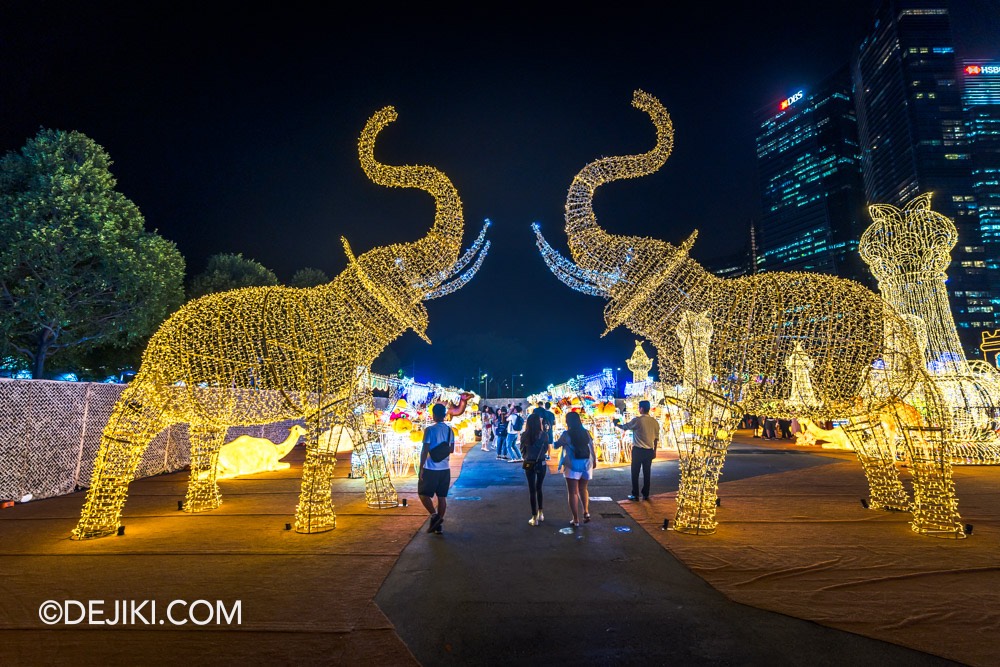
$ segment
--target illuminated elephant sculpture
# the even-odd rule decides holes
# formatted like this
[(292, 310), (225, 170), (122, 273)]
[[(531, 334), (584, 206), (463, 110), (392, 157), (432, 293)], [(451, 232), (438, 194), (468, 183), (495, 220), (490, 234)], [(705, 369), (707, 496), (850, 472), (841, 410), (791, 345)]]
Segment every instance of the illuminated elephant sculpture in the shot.
[(429, 166), (392, 166), (379, 163), (374, 156), (375, 138), (398, 114), (388, 106), (370, 117), (359, 138), (359, 159), (366, 174), (377, 185), (423, 189), (434, 197), (437, 211), (431, 231), (421, 240), (378, 247), (356, 257), (343, 239), (349, 266), (329, 283), (312, 288), (252, 287), (208, 295), (187, 303), (161, 326), (148, 343), (138, 374), (122, 394), (104, 430), (80, 521), (71, 535), (76, 539), (96, 538), (116, 533), (129, 485), (147, 444), (168, 424), (190, 424), (191, 472), (184, 509), (195, 513), (217, 508), (222, 503), (216, 479), (217, 459), (229, 426), (264, 424), (299, 419), (306, 427), (306, 453), (294, 529), (311, 534), (336, 527), (331, 491), (337, 444), (320, 435), (337, 425), (352, 431), (355, 450), (365, 461), (366, 500), (373, 507), (396, 506), (397, 498), (379, 449), (370, 388), (369, 366), (390, 342), (410, 328), (424, 339), (428, 320), (423, 301), (445, 295), (468, 283), (480, 266), (490, 246), (484, 240), (489, 221), (470, 248), (459, 256), (464, 227), (462, 203), (448, 176)]
[[(847, 429), (871, 486), (870, 507), (912, 511), (912, 529), (920, 534), (964, 538), (954, 491), (949, 458), (951, 417), (926, 370), (911, 326), (884, 300), (858, 283), (822, 274), (798, 273), (765, 273), (733, 279), (715, 277), (687, 255), (697, 232), (678, 247), (660, 240), (609, 234), (598, 225), (593, 208), (594, 191), (606, 182), (652, 174), (662, 166), (672, 150), (673, 126), (667, 111), (655, 97), (637, 90), (632, 105), (651, 116), (657, 137), (655, 148), (645, 154), (597, 159), (583, 168), (569, 187), (564, 223), (572, 260), (560, 255), (545, 241), (537, 224), (533, 225), (539, 250), (551, 271), (564, 283), (579, 291), (607, 299), (605, 333), (623, 324), (656, 346), (663, 385), (682, 387), (670, 401), (680, 456), (680, 481), (674, 530), (702, 535), (715, 532), (718, 482), (733, 429), (744, 414), (813, 419), (851, 418)], [(880, 426), (881, 417), (904, 398), (921, 408), (922, 422), (915, 426), (901, 415), (897, 419), (913, 477), (913, 499), (904, 491), (896, 467), (895, 446)]]

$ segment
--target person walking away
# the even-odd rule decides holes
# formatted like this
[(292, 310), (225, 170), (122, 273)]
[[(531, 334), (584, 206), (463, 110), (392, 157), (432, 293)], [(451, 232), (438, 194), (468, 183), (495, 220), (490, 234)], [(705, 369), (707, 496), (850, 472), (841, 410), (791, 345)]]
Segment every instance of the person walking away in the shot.
[(519, 405), (513, 407), (507, 419), (508, 424), (507, 429), (507, 448), (510, 462), (521, 462), (523, 459), (517, 443), (520, 435), (523, 431), (525, 426), (525, 420), (521, 413), (522, 411), (521, 406)]
[[(542, 417), (546, 432), (546, 437), (548, 445), (551, 446), (554, 442), (554, 433), (556, 420), (554, 412), (551, 409), (551, 402), (545, 402), (544, 407), (544, 413)], [(548, 459), (550, 455), (546, 454), (546, 459)]]
[(655, 459), (659, 438), (660, 426), (656, 419), (649, 415), (651, 405), (648, 400), (640, 400), (639, 405), (639, 415), (625, 424), (621, 424), (619, 419), (614, 418), (614, 425), (624, 431), (632, 431), (631, 468), (631, 493), (627, 496), (630, 501), (637, 501), (640, 493), (639, 478), (640, 470), (644, 479), (641, 491), (642, 500), (649, 500), (651, 476), (651, 463)]
[(792, 439), (793, 437), (792, 433), (790, 429), (791, 425), (791, 419), (778, 419), (777, 423), (779, 430), (781, 439)]
[(505, 407), (501, 406), (498, 410), (494, 423), (494, 436), (496, 441), (497, 455), (497, 460), (506, 460), (509, 458), (506, 454), (507, 449), (506, 445), (507, 427), (507, 411)]
[[(430, 519), (427, 532), (441, 534), (447, 506), (447, 498), (451, 480), (450, 461), (450, 454), (454, 452), (454, 435), (450, 426), (444, 423), (447, 411), (443, 404), (433, 404), (432, 416), (435, 423), (425, 429), (420, 456), (420, 471), (418, 481), (418, 498), (430, 515)], [(437, 499), (437, 508), (434, 504), (435, 495)]]
[(596, 454), (592, 436), (584, 427), (579, 412), (568, 412), (566, 416), (566, 429), (553, 446), (562, 450), (560, 465), (563, 471), (567, 486), (567, 497), (572, 519), (569, 524), (574, 528), (579, 527), (581, 506), (584, 523), (590, 522), (588, 485), (596, 464)]
[(532, 515), (528, 523), (533, 526), (539, 525), (544, 521), (543, 506), (543, 483), (547, 473), (546, 458), (548, 447), (543, 420), (539, 414), (533, 414), (527, 418), (524, 431), (521, 436), (521, 448), (524, 460), (523, 465), (529, 489), (529, 497)]

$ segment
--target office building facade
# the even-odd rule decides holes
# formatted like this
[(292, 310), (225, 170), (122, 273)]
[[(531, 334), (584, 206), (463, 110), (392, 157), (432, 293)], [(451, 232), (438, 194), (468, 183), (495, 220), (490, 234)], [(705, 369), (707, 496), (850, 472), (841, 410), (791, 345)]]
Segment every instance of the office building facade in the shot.
[(856, 113), (851, 92), (851, 76), (846, 66), (811, 88), (795, 91), (786, 98), (759, 110), (756, 115), (757, 178), (760, 196), (760, 214), (756, 228), (756, 268), (761, 271), (812, 271), (852, 278), (873, 287), (870, 275), (860, 261), (857, 244), (867, 218), (861, 175)]
[(949, 299), (964, 350), (968, 356), (977, 356), (981, 331), (995, 326), (994, 295), (986, 264), (988, 255), (978, 221), (978, 210), (972, 186), (972, 154), (963, 107), (962, 84), (954, 50), (948, 6), (944, 0), (882, 0), (876, 11), (871, 31), (861, 44), (852, 65), (855, 103), (857, 108), (863, 182), (867, 201), (901, 206), (919, 194), (932, 192), (932, 208), (954, 220), (959, 236), (948, 272)]
[(971, 187), (977, 210), (979, 230), (985, 251), (984, 260), (992, 294), (990, 299), (995, 319), (994, 326), (1000, 329), (1000, 60), (984, 61), (963, 61), (961, 69), (962, 97), (966, 123), (966, 131), (971, 157)]

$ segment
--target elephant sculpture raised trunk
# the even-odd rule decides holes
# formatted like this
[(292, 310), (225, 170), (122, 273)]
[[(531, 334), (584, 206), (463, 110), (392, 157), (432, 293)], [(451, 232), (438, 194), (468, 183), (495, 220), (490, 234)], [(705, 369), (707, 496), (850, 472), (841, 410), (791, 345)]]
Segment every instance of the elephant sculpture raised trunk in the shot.
[[(572, 289), (607, 299), (605, 318), (608, 332), (622, 324), (656, 346), (663, 384), (681, 387), (669, 402), (680, 452), (680, 482), (675, 530), (702, 535), (716, 531), (717, 486), (734, 428), (744, 413), (813, 419), (850, 418), (847, 430), (871, 485), (871, 508), (912, 511), (912, 529), (920, 534), (964, 538), (949, 463), (951, 416), (934, 384), (930, 382), (913, 330), (892, 306), (858, 283), (822, 274), (774, 272), (725, 280), (712, 275), (687, 255), (697, 233), (678, 246), (657, 239), (609, 234), (598, 225), (592, 203), (596, 189), (605, 182), (651, 174), (660, 168), (672, 151), (673, 127), (667, 111), (655, 97), (636, 90), (632, 105), (650, 115), (656, 132), (656, 145), (644, 155), (602, 158), (586, 165), (572, 181), (567, 198), (565, 227), (572, 259), (562, 256), (545, 241), (537, 224), (533, 225), (539, 250), (551, 271)], [(894, 415), (913, 477), (913, 499), (904, 491), (896, 467), (896, 445), (880, 426), (886, 414)], [(917, 405), (922, 416), (918, 423), (899, 411), (903, 405)]]
[(429, 166), (388, 166), (374, 159), (374, 142), (380, 131), (397, 117), (393, 107), (385, 107), (368, 120), (359, 138), (359, 160), (371, 181), (384, 186), (422, 189), (435, 197), (436, 211), (432, 230), (421, 240), (378, 247), (355, 257), (344, 239), (349, 266), (329, 283), (314, 288), (253, 287), (208, 295), (189, 302), (163, 323), (147, 345), (138, 374), (119, 399), (104, 430), (80, 521), (71, 535), (77, 540), (100, 537), (116, 533), (129, 487), (147, 444), (168, 424), (190, 424), (191, 472), (184, 510), (198, 512), (215, 509), (222, 503), (215, 470), (228, 427), (298, 420), (304, 423), (306, 452), (294, 529), (307, 534), (335, 528), (331, 489), (337, 444), (319, 436), (337, 425), (349, 430), (356, 451), (365, 462), (366, 499), (372, 507), (396, 506), (396, 498), (377, 439), (369, 374), (370, 365), (389, 343), (410, 328), (426, 340), (427, 314), (423, 301), (448, 294), (466, 284), (479, 268), (491, 244), (484, 240), (489, 221), (467, 251), (459, 255), (464, 228), (462, 202), (448, 176)]

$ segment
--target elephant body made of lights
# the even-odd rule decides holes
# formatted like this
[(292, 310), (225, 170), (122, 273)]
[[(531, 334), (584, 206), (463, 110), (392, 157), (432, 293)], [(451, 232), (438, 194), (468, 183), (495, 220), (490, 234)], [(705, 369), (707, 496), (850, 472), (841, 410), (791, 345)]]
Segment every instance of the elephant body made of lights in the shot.
[(208, 295), (187, 303), (160, 327), (146, 347), (139, 372), (119, 399), (104, 430), (80, 521), (71, 536), (87, 540), (116, 533), (130, 483), (148, 443), (169, 424), (190, 424), (191, 472), (184, 508), (191, 513), (215, 509), (222, 503), (215, 470), (228, 427), (298, 420), (304, 424), (306, 453), (294, 528), (303, 534), (332, 530), (336, 524), (331, 489), (338, 442), (320, 436), (336, 426), (352, 438), (354, 449), (365, 462), (366, 501), (373, 507), (396, 507), (397, 501), (378, 442), (369, 375), (370, 365), (389, 343), (410, 328), (426, 340), (427, 312), (422, 302), (452, 292), (468, 282), (480, 266), (490, 246), (485, 237), (488, 221), (471, 247), (460, 255), (464, 224), (461, 199), (448, 177), (430, 166), (392, 166), (379, 163), (373, 155), (377, 134), (396, 118), (395, 110), (388, 106), (370, 117), (359, 138), (359, 159), (366, 174), (377, 185), (423, 189), (434, 197), (437, 211), (431, 231), (419, 241), (377, 247), (355, 258), (344, 239), (349, 266), (329, 283), (312, 288), (252, 287)]
[[(611, 235), (599, 227), (592, 207), (595, 190), (605, 182), (651, 174), (661, 167), (672, 150), (673, 128), (668, 113), (656, 98), (637, 90), (632, 104), (650, 115), (657, 133), (656, 146), (646, 154), (603, 158), (587, 165), (573, 180), (566, 203), (566, 229), (572, 261), (551, 248), (534, 224), (538, 247), (548, 267), (563, 282), (578, 291), (605, 298), (607, 332), (623, 324), (656, 347), (662, 385), (678, 387), (666, 398), (681, 460), (675, 531), (693, 534), (715, 533), (718, 483), (733, 430), (744, 413), (824, 421), (834, 418), (850, 420), (846, 428), (871, 486), (870, 508), (912, 511), (912, 530), (928, 535), (964, 538), (950, 467), (952, 415), (925, 368), (913, 330), (889, 303), (856, 282), (825, 275), (805, 273), (765, 273), (733, 279), (715, 277), (687, 255), (697, 233), (678, 247), (657, 239)], [(913, 478), (913, 500), (904, 489), (897, 470), (896, 446), (880, 426), (886, 412), (894, 414), (911, 404), (918, 406), (922, 419), (917, 425), (900, 413), (896, 418)]]

